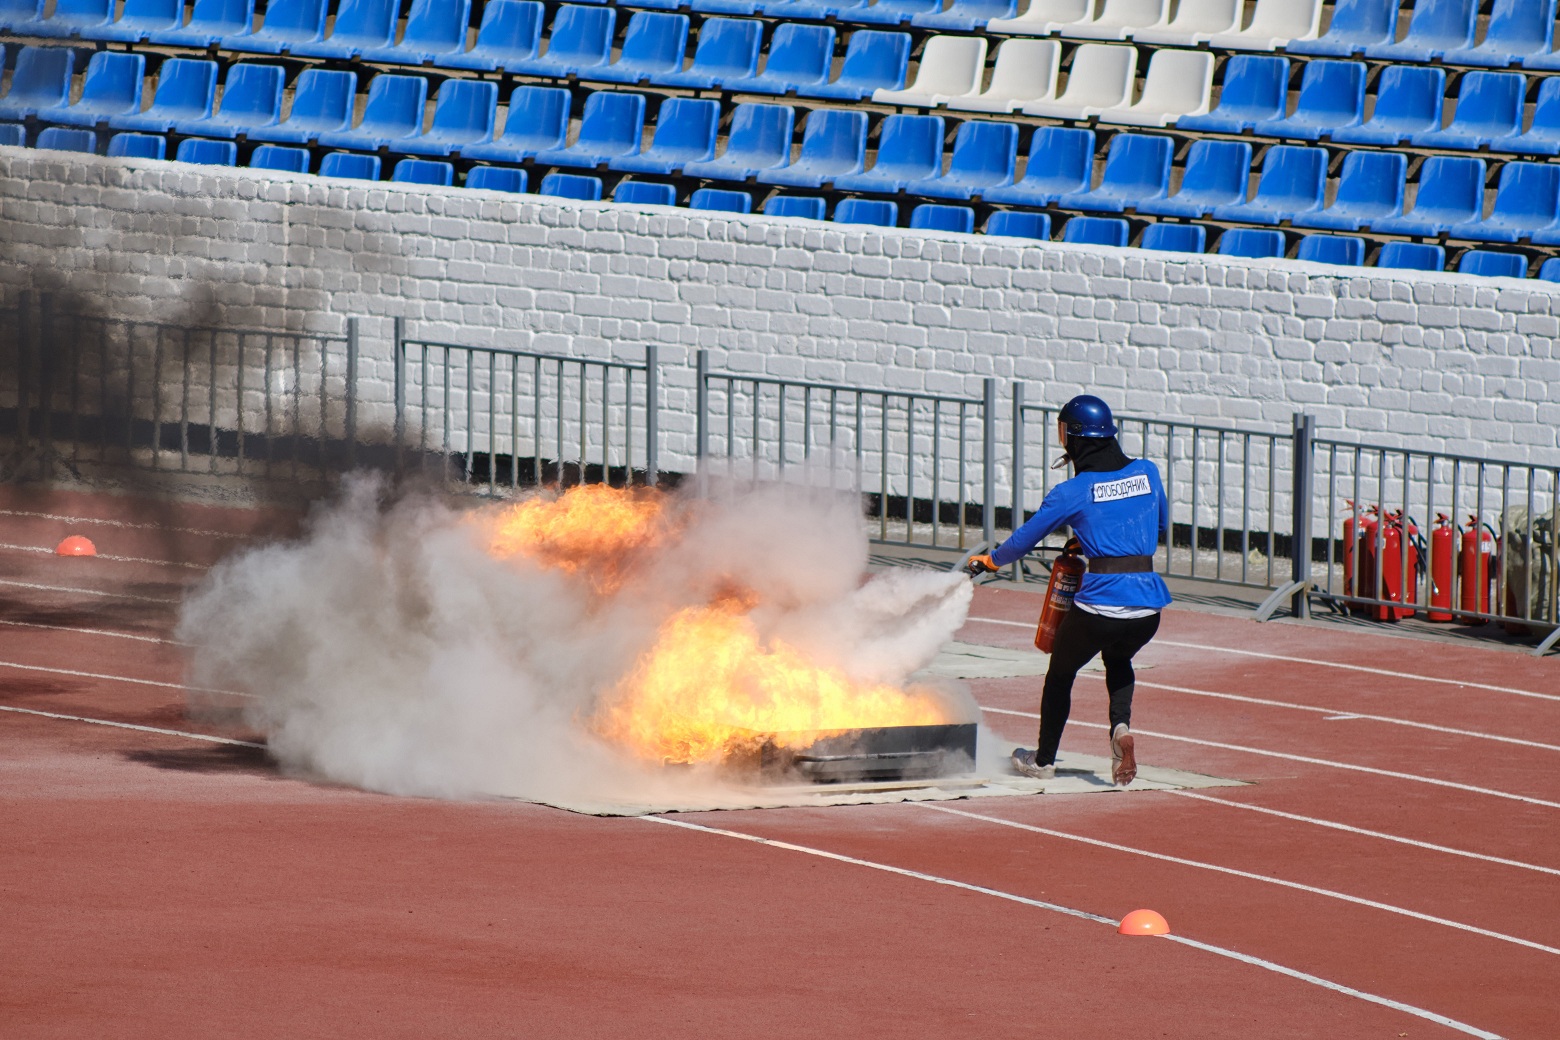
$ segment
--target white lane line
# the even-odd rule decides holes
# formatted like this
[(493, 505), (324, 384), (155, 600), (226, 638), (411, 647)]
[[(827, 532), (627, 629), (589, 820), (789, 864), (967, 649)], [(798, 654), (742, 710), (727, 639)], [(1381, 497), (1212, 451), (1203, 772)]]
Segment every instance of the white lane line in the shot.
[(1270, 808), (1207, 795), (1187, 790), (1170, 790), (1163, 793), (1282, 818), (1349, 833), (1393, 842), (1432, 851), (1556, 876), (1560, 876), (1560, 869), (1552, 868), (1435, 844), (1377, 831), (1356, 827), (1338, 822), (1300, 815)]
[(74, 721), (144, 732), (176, 736), (222, 744), (264, 749), (267, 745), (204, 734), (77, 716), (48, 712), (5, 705), (0, 705), (0, 711), (10, 712), (61, 720)]
[[(1406, 780), (1552, 808), (1560, 809), (1560, 803), (1508, 792), (1412, 774), (1220, 742), (1156, 732), (1134, 728), (1133, 732), (1139, 735), (1262, 756)], [(984, 711), (1038, 720), (1039, 714), (980, 705)], [(1074, 720), (1069, 725), (1105, 730), (1110, 728), (1105, 724)]]
[(125, 521), (102, 518), (71, 516), (29, 511), (0, 509), (0, 516), (14, 516), (133, 529), (164, 531), (172, 533), (193, 534), (228, 539), (243, 539), (252, 537), (251, 535), (194, 528), (178, 527), (168, 527), (157, 523)]
[[(1099, 915), (990, 888), (922, 872), (741, 832), (657, 816), (644, 816), (642, 820), (735, 839), (870, 869), (1050, 911), (1116, 928), (1120, 922)], [(1172, 934), (1160, 938), (1267, 970), (1341, 994), (1408, 1014), (1484, 1040), (1503, 1040), (1500, 1036), (1428, 1010), (1363, 991), (1244, 953)]]
[(248, 698), (252, 695), (233, 691), (189, 686), (185, 684), (58, 668), (25, 664), (7, 661), (0, 661), (0, 668), (6, 668), (47, 673), (149, 686), (184, 691), (190, 691)]
[(1062, 839), (1159, 861), (1237, 877), (1346, 902), (1520, 946), (1560, 957), (1560, 949), (1504, 933), (1333, 890), (1211, 863), (1160, 853), (1099, 839), (927, 802), (909, 803), (921, 808)]
[[(180, 567), (203, 570), (209, 569), (209, 565), (186, 562), (123, 556), (99, 553), (90, 558), (105, 561)], [(32, 546), (8, 543), (0, 543), (0, 550), (6, 550), (54, 556), (56, 551), (53, 547), (41, 546)]]
[(53, 625), (0, 618), (0, 624), (44, 630), (121, 638), (166, 645), (179, 646), (188, 646), (174, 640), (114, 631), (72, 626)]
[(154, 597), (95, 589), (28, 582), (11, 579), (0, 579), (0, 585), (46, 591), (63, 592), (104, 597), (125, 599), (134, 601), (177, 605), (183, 601), (178, 598)]

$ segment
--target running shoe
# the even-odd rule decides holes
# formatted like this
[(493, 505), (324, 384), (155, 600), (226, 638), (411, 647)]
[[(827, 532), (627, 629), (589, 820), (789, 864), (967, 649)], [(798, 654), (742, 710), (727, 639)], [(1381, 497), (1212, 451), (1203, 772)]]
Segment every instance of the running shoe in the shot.
[(1017, 748), (1012, 753), (1011, 760), (1015, 771), (1021, 775), (1034, 779), (1047, 780), (1055, 777), (1055, 764), (1039, 766), (1036, 762), (1037, 750)]
[(1137, 768), (1135, 757), (1135, 740), (1126, 722), (1115, 726), (1111, 734), (1110, 743), (1113, 762), (1112, 772), (1113, 782), (1119, 786), (1127, 786), (1135, 779)]

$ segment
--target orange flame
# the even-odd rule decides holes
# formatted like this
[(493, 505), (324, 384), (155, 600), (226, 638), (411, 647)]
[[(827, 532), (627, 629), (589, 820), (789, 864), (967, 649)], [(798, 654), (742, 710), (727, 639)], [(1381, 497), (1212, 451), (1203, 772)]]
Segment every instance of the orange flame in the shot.
[(537, 496), (505, 509), (494, 521), (489, 551), (499, 559), (520, 555), (538, 559), (573, 574), (589, 567), (590, 580), (598, 591), (611, 591), (621, 584), (622, 575), (639, 553), (665, 540), (669, 533), (664, 498), (659, 492), (615, 488), (605, 485), (576, 486), (558, 497)]

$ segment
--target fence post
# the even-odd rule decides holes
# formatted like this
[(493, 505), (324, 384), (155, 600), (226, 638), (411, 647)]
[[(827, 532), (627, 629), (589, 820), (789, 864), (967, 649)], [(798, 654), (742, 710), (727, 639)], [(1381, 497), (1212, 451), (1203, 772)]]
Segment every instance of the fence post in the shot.
[[(1311, 574), (1312, 526), (1314, 470), (1313, 438), (1315, 419), (1306, 413), (1296, 413), (1293, 422), (1292, 468), (1293, 481), (1292, 494), (1292, 580), (1297, 583), (1307, 581)], [(1307, 619), (1310, 615), (1308, 595), (1309, 588), (1301, 586), (1292, 598), (1292, 612), (1295, 617)]]
[(405, 416), (406, 402), (406, 378), (405, 371), (406, 349), (405, 337), (406, 333), (405, 319), (398, 316), (393, 319), (394, 411), (394, 434), (396, 471), (401, 473), (404, 462), (404, 444), (406, 428)]
[(32, 291), (21, 293), (18, 318), (18, 416), (17, 423), (18, 445), (16, 456), (21, 459), (29, 450), (32, 442), (31, 415), (33, 389), (31, 385), (33, 358), (35, 354), (41, 355), (41, 334), (37, 308), (37, 297)]
[[(357, 391), (359, 348), (359, 325), (357, 317), (348, 317), (347, 323), (344, 432), (348, 468), (356, 466), (357, 452)], [(326, 434), (322, 430), (322, 439)]]
[[(646, 458), (645, 477), (647, 485), (654, 487), (658, 484), (658, 412), (659, 391), (658, 347), (654, 343), (645, 345), (645, 372), (646, 414), (645, 441)], [(629, 459), (630, 474), (632, 463)]]
[(983, 420), (982, 424), (983, 464), (982, 529), (988, 553), (995, 538), (996, 435), (997, 383), (996, 378), (988, 377), (983, 380)]
[[(1012, 513), (1010, 523), (1011, 528), (1015, 531), (1024, 523), (1024, 488), (1026, 462), (1025, 441), (1026, 430), (1025, 415), (1026, 388), (1024, 382), (1014, 382), (1012, 389)], [(1021, 582), (1025, 580), (1022, 562), (1016, 560), (1012, 566), (1012, 579)]]
[[(708, 495), (707, 457), (708, 453), (708, 403), (708, 383), (709, 365), (708, 350), (700, 348), (696, 352), (695, 360), (696, 368), (695, 409), (696, 417), (695, 465), (698, 495), (703, 496)], [(727, 451), (731, 450), (728, 444)]]

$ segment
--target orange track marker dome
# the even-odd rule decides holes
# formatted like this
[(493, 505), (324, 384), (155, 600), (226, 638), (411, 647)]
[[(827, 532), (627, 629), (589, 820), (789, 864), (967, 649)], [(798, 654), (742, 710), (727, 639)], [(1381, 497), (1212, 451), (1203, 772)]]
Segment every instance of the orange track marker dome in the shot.
[(55, 550), (57, 555), (64, 556), (94, 556), (98, 554), (94, 543), (82, 535), (72, 535), (61, 541)]
[(1170, 934), (1170, 930), (1166, 919), (1154, 910), (1140, 909), (1127, 914), (1122, 920), (1117, 931), (1124, 935), (1145, 936)]

